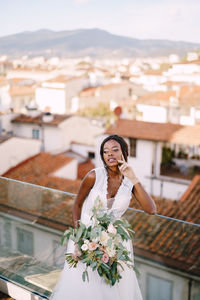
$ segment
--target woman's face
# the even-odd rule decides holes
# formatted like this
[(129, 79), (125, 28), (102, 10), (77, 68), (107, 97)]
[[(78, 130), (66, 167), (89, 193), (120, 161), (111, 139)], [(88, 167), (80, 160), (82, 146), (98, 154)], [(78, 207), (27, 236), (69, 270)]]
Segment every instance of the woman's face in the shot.
[(104, 144), (103, 151), (103, 157), (105, 162), (107, 166), (114, 166), (118, 165), (118, 160), (121, 160), (122, 158), (122, 152), (120, 144), (117, 141), (113, 140), (109, 140)]

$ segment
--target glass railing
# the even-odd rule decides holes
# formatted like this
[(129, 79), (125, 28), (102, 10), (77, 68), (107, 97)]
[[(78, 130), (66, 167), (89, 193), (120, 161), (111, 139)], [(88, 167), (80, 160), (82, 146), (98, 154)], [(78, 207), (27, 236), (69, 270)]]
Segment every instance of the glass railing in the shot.
[[(0, 177), (0, 280), (10, 282), (44, 298), (48, 299), (58, 279), (64, 263), (66, 246), (60, 246), (60, 240), (63, 232), (72, 222), (72, 206), (76, 195), (64, 192)], [(133, 226), (135, 233), (135, 237), (133, 241), (135, 261), (135, 265), (139, 271), (138, 278), (144, 300), (200, 300), (200, 225), (170, 218), (166, 216), (154, 215), (148, 215), (142, 211), (130, 208), (126, 213), (126, 217)]]

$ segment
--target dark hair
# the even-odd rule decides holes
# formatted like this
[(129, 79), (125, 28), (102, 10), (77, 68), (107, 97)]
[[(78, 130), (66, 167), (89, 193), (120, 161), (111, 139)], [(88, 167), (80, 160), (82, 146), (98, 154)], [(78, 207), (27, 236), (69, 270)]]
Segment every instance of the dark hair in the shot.
[(104, 166), (106, 166), (106, 164), (104, 160), (103, 154), (104, 148), (105, 143), (110, 140), (114, 140), (120, 144), (123, 155), (126, 162), (127, 162), (128, 152), (128, 146), (125, 140), (121, 137), (117, 135), (111, 135), (107, 137), (106, 137), (101, 144), (100, 148), (100, 152), (101, 158), (103, 162)]

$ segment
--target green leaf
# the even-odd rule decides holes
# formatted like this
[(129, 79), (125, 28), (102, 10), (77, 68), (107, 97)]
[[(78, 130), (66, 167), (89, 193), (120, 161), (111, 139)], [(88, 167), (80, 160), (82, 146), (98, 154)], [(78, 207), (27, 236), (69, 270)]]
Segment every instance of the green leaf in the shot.
[(82, 274), (82, 279), (85, 283), (85, 279), (86, 275), (85, 270)]
[(110, 266), (106, 265), (108, 264), (102, 263), (101, 262), (101, 267), (105, 269), (106, 271), (110, 271)]
[(107, 245), (110, 249), (112, 245), (112, 239), (109, 239), (107, 243)]
[(68, 239), (64, 236), (62, 236), (61, 239), (60, 244), (63, 245), (67, 242)]
[(117, 254), (117, 258), (118, 260), (122, 258), (121, 257), (123, 253), (122, 249), (121, 251), (120, 249)]
[(93, 269), (91, 270), (95, 270), (97, 266), (97, 262), (96, 261), (94, 262), (89, 266)]
[(94, 252), (98, 255), (103, 255), (103, 251), (99, 250), (97, 250)]
[(99, 267), (98, 266), (97, 271), (100, 277), (104, 276), (103, 275), (103, 272), (101, 267)]
[(81, 227), (79, 227), (79, 228), (76, 235), (75, 241), (78, 242), (81, 237), (81, 236), (83, 232), (83, 228)]
[(113, 224), (114, 226), (119, 225), (123, 225), (125, 223), (121, 220), (116, 220)]
[(87, 269), (85, 272), (87, 279), (88, 283), (89, 281), (89, 277)]
[(119, 225), (117, 228), (117, 231), (121, 236), (123, 240), (129, 240), (130, 238), (130, 237), (127, 233), (122, 226)]

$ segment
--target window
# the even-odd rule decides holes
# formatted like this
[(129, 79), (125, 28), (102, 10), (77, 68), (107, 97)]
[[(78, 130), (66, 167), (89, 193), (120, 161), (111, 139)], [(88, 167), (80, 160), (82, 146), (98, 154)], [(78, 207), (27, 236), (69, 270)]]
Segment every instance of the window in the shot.
[(95, 158), (95, 153), (93, 152), (88, 152), (88, 158), (93, 159)]
[(25, 230), (23, 229), (17, 228), (17, 250), (21, 252), (22, 253), (33, 256), (33, 233)]
[(39, 139), (40, 131), (37, 129), (33, 129), (32, 132), (32, 137), (36, 139)]
[(172, 281), (167, 280), (156, 276), (150, 275), (148, 275), (147, 280), (147, 300), (172, 300), (172, 285), (173, 285)]
[(136, 139), (132, 138), (129, 138), (130, 146), (130, 156), (135, 157), (136, 157)]

